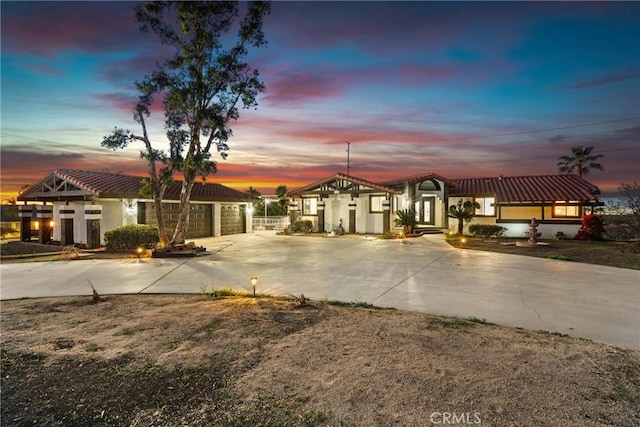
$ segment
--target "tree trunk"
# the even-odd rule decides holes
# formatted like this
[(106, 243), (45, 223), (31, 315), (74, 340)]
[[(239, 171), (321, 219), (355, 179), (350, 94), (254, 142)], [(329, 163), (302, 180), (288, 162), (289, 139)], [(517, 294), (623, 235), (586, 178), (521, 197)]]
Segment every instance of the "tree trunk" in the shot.
[(185, 178), (183, 182), (180, 197), (180, 204), (179, 209), (178, 222), (171, 241), (171, 244), (184, 244), (185, 242), (187, 232), (189, 223), (190, 201), (191, 191), (194, 185), (195, 181), (192, 173), (184, 172)]
[(459, 235), (463, 235), (463, 230), (464, 222), (463, 218), (458, 218), (458, 233)]
[(169, 245), (169, 239), (165, 229), (164, 222), (162, 216), (162, 198), (164, 192), (162, 188), (159, 190), (154, 190), (154, 209), (157, 221), (156, 220), (159, 237), (159, 247), (163, 248)]

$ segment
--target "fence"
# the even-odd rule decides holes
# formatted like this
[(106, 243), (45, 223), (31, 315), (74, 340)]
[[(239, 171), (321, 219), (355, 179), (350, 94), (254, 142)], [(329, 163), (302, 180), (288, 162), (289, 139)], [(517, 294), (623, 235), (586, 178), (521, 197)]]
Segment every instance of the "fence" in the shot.
[(253, 217), (252, 222), (252, 228), (257, 231), (262, 230), (277, 230), (279, 231), (283, 230), (289, 226), (289, 218), (286, 216), (269, 216), (265, 217)]

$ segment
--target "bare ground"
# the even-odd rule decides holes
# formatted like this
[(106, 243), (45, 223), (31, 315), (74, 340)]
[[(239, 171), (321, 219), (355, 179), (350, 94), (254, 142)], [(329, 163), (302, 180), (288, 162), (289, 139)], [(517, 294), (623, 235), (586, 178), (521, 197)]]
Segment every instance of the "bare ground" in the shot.
[(202, 295), (122, 295), (92, 305), (90, 297), (50, 298), (2, 302), (2, 420), (2, 426), (61, 425), (128, 425), (139, 426), (210, 425), (238, 426), (281, 425), (417, 426), (464, 424), (495, 426), (635, 426), (640, 424), (640, 352), (547, 333), (484, 324), (478, 319), (467, 320), (367, 307), (339, 307), (316, 301), (303, 307), (295, 301), (270, 298), (213, 298)]

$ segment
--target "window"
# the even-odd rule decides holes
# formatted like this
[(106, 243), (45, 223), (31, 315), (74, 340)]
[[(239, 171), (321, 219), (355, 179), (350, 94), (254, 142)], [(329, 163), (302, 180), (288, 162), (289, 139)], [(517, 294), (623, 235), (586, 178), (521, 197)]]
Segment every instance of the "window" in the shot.
[[(580, 217), (580, 205), (567, 205), (565, 201), (558, 201), (554, 203), (553, 214), (554, 217)], [(579, 203), (577, 202), (568, 202), (571, 203)]]
[(385, 200), (385, 196), (372, 196), (374, 195), (370, 196), (370, 212), (373, 213), (379, 213), (383, 212), (383, 203)]
[(495, 216), (495, 198), (491, 197), (486, 197), (482, 198), (475, 198), (475, 202), (477, 202), (481, 207), (475, 210), (475, 215), (482, 216)]
[(318, 199), (316, 198), (303, 198), (302, 201), (302, 214), (305, 215), (317, 215), (317, 209)]

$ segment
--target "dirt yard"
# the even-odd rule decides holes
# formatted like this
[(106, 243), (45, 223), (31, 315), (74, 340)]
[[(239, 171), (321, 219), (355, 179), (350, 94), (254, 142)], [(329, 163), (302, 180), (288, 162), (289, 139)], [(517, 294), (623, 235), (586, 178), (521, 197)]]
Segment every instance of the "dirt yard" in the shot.
[(304, 307), (292, 300), (265, 298), (214, 298), (203, 295), (142, 295), (138, 296), (107, 296), (106, 300), (92, 305), (90, 297), (52, 298), (2, 302), (2, 414), (2, 426), (62, 425), (157, 426), (196, 425), (246, 426), (388, 426), (471, 425), (502, 426), (640, 426), (640, 353), (545, 332), (536, 332), (485, 324), (479, 319), (466, 320), (368, 307), (343, 307), (315, 301)]

